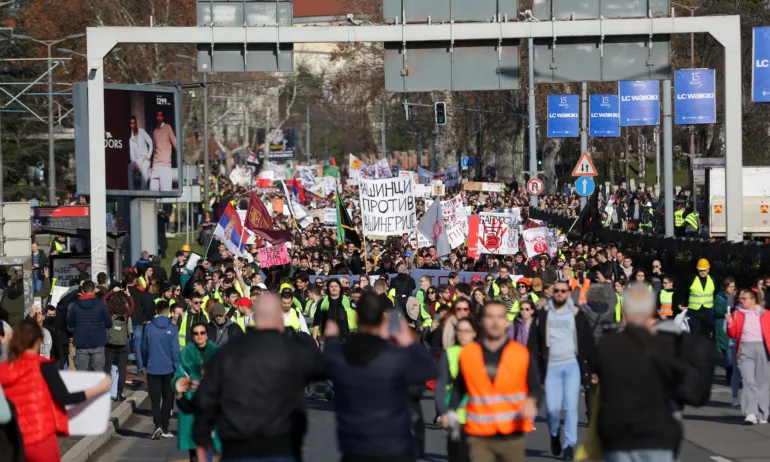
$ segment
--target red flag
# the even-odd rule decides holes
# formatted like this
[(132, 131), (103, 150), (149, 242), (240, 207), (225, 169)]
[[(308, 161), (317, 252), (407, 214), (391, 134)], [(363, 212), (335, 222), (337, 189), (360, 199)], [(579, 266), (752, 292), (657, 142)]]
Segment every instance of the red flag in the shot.
[(337, 162), (335, 157), (331, 157), (331, 165), (333, 166), (337, 166)]
[(270, 242), (275, 245), (285, 242), (289, 242), (293, 240), (293, 236), (290, 231), (273, 229), (273, 223), (269, 213), (259, 197), (255, 192), (251, 192), (250, 198), (245, 221), (246, 228), (253, 232), (253, 233), (266, 239)]

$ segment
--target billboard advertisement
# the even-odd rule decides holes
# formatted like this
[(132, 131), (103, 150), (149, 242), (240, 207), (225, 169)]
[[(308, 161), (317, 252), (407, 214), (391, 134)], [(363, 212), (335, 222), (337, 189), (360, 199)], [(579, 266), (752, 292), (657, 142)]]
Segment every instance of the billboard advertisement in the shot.
[[(104, 93), (105, 104), (104, 127), (105, 158), (106, 171), (101, 173), (105, 175), (107, 195), (156, 197), (177, 197), (181, 195), (182, 176), (181, 93), (176, 88), (132, 85), (106, 85)], [(87, 84), (77, 82), (73, 87), (73, 99), (75, 107), (75, 136), (77, 167), (77, 184), (79, 193), (88, 194), (89, 182), (88, 107)]]
[(716, 124), (715, 70), (710, 69), (694, 69), (692, 70), (677, 70), (674, 77), (675, 89), (675, 123), (681, 125), (708, 124)]
[(753, 41), (752, 72), (752, 102), (770, 102), (770, 26), (753, 27)]
[(620, 137), (619, 116), (619, 102), (618, 95), (604, 94), (589, 95), (589, 135), (592, 137)]
[(258, 142), (257, 151), (260, 160), (265, 159), (265, 152), (267, 152), (269, 161), (274, 162), (293, 160), (297, 159), (298, 153), (298, 139), (299, 141), (298, 129), (293, 128), (272, 129), (268, 134), (264, 129), (259, 129), (257, 133), (257, 138)]
[(547, 137), (554, 137), (563, 138), (570, 137), (579, 137), (579, 99), (578, 95), (548, 95), (547, 118)]
[(656, 80), (638, 80), (636, 81), (623, 81), (619, 82), (619, 96), (620, 102), (619, 106), (620, 126), (653, 126), (659, 124), (660, 116), (660, 111), (659, 82)]

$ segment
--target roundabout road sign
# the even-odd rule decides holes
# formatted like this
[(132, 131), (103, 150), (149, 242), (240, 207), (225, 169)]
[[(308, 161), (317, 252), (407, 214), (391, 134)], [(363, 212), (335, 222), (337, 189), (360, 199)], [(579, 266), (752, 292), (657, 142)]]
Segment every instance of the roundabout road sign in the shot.
[(538, 196), (543, 192), (544, 188), (544, 184), (542, 180), (538, 178), (532, 178), (527, 182), (526, 186), (527, 192), (531, 195)]

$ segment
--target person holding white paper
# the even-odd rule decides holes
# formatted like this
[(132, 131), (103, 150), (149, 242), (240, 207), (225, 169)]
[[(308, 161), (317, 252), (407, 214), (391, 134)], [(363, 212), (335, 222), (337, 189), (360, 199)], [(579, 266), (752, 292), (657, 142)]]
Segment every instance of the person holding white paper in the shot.
[(7, 397), (16, 407), (20, 429), (24, 443), (26, 462), (56, 462), (61, 460), (57, 436), (69, 436), (68, 417), (64, 406), (82, 403), (110, 391), (112, 379), (108, 376), (97, 385), (81, 392), (70, 393), (59, 374), (56, 362), (40, 357), (40, 347), (43, 340), (43, 330), (33, 321), (25, 320), (16, 327), (9, 347), (8, 362), (0, 364), (0, 383)]

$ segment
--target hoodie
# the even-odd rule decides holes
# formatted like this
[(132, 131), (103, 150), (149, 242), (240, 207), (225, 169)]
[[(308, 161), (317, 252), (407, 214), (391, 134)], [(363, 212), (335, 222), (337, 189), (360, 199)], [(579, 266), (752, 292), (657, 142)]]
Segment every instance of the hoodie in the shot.
[(605, 326), (615, 325), (615, 309), (616, 295), (611, 285), (607, 284), (596, 283), (590, 286), (586, 295), (587, 301), (586, 305), (579, 308), (585, 314), (593, 336), (597, 342), (603, 335)]
[(104, 347), (107, 342), (107, 329), (112, 328), (112, 318), (107, 307), (102, 301), (97, 298), (95, 293), (81, 295), (78, 300), (70, 305), (67, 320), (67, 330), (73, 334), (73, 344), (76, 349), (90, 349)]
[(174, 373), (179, 363), (179, 357), (180, 351), (177, 326), (172, 323), (170, 318), (166, 316), (158, 316), (145, 326), (144, 332), (142, 353), (147, 372), (149, 375), (166, 375)]
[(376, 457), (408, 457), (416, 454), (412, 432), (412, 411), (409, 384), (421, 384), (437, 376), (436, 363), (426, 349), (417, 342), (406, 348), (393, 346), (387, 341), (377, 336), (361, 333), (352, 333), (344, 345), (336, 339), (328, 339), (323, 354), (326, 377), (334, 383), (335, 395), (339, 397), (333, 401), (336, 415), (338, 444), (343, 456)]

